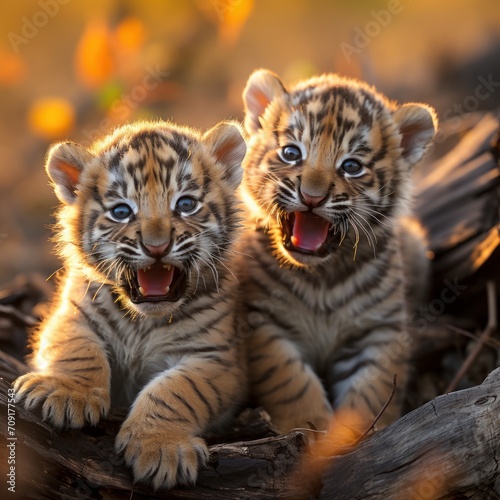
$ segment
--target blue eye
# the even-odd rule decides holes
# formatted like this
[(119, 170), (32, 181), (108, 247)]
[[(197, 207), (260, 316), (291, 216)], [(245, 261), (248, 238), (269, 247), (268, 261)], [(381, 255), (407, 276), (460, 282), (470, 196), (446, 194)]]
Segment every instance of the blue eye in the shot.
[(358, 160), (352, 159), (346, 159), (341, 165), (341, 169), (347, 174), (354, 176), (361, 174), (363, 171), (363, 166)]
[(118, 221), (123, 221), (129, 218), (133, 213), (133, 211), (131, 207), (124, 203), (122, 203), (117, 205), (110, 210), (110, 212), (113, 218)]
[(302, 153), (299, 147), (292, 145), (288, 145), (283, 147), (280, 153), (280, 156), (283, 161), (289, 163), (293, 163), (302, 159)]
[(187, 196), (183, 196), (177, 200), (176, 205), (176, 209), (179, 213), (186, 214), (191, 214), (195, 211), (198, 206), (198, 201), (191, 197)]

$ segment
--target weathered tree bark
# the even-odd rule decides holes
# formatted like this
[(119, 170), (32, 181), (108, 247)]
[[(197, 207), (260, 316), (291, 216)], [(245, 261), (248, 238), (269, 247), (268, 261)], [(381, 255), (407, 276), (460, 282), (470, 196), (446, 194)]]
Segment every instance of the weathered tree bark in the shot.
[(487, 279), (496, 282), (496, 288), (500, 291), (500, 275), (498, 271), (500, 261), (500, 110), (488, 114), (445, 156), (432, 164), (422, 165), (417, 173), (414, 212), (428, 232), (429, 248), (435, 256), (432, 260), (432, 281), (430, 297), (439, 299), (446, 281), (464, 286), (455, 300), (447, 305), (446, 314), (454, 316), (455, 322), (463, 326), (465, 321), (474, 320), (483, 327), (488, 316), (484, 306), (485, 297), (484, 290)]
[[(500, 498), (500, 369), (496, 369), (480, 386), (439, 397), (405, 416), (386, 429), (376, 433), (354, 448), (341, 450), (344, 454), (333, 458), (315, 456), (308, 448), (304, 435), (300, 432), (248, 441), (211, 445), (209, 467), (201, 472), (196, 488), (154, 493), (154, 498), (185, 499), (267, 499), (276, 498), (299, 499), (313, 498), (341, 500), (423, 498), (441, 499), (466, 498)], [(105, 420), (97, 428), (74, 431), (55, 432), (36, 415), (17, 406), (14, 426), (8, 419), (8, 382), (0, 379), (0, 433), (7, 439), (9, 430), (15, 428), (15, 445), (16, 491), (22, 499), (94, 498), (125, 499), (133, 492), (133, 498), (153, 498), (153, 492), (144, 486), (132, 484), (130, 473), (113, 450), (113, 442), (120, 419)], [(235, 435), (272, 434), (272, 429), (258, 411), (248, 411), (240, 420), (240, 426)], [(3, 444), (0, 454), (0, 467), (3, 476), (10, 450)]]
[[(276, 498), (277, 493), (284, 490), (289, 476), (299, 459), (306, 452), (307, 444), (305, 436), (297, 432), (288, 435), (227, 444), (218, 444), (210, 446), (210, 459), (206, 469), (201, 470), (195, 489), (175, 489), (168, 492), (154, 492), (145, 486), (133, 484), (130, 470), (125, 467), (123, 458), (114, 452), (114, 441), (121, 419), (113, 418), (99, 423), (98, 427), (57, 432), (40, 419), (39, 415), (9, 401), (9, 383), (0, 378), (0, 433), (3, 437), (0, 449), (0, 475), (2, 479), (1, 492), (9, 486), (3, 482), (10, 467), (9, 457), (14, 459), (15, 474), (14, 487), (17, 498), (38, 500), (77, 499), (83, 498), (130, 499), (132, 491), (134, 499), (150, 498), (187, 499), (267, 499)], [(273, 434), (273, 429), (261, 412), (248, 410), (240, 416), (232, 438), (239, 436), (253, 437)]]
[(342, 500), (382, 499), (386, 500), (427, 498), (438, 499), (479, 498), (484, 499), (500, 498), (500, 368), (497, 368), (480, 386), (441, 396), (408, 414), (361, 444), (353, 452), (332, 459), (323, 476), (323, 488), (319, 498)]

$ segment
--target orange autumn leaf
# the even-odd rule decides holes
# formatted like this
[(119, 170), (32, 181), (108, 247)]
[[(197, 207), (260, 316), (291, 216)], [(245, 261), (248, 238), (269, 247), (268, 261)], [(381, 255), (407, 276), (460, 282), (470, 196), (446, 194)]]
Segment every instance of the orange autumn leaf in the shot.
[(31, 107), (28, 114), (28, 122), (31, 129), (35, 134), (48, 140), (52, 140), (64, 137), (74, 126), (75, 118), (75, 111), (73, 105), (67, 100), (60, 98), (43, 98), (34, 102)]
[(134, 17), (127, 17), (120, 22), (116, 28), (114, 34), (115, 41), (117, 46), (122, 52), (133, 53), (137, 52), (143, 45), (145, 38), (145, 29), (143, 23), (138, 19)]
[(214, 5), (220, 18), (219, 33), (219, 38), (223, 44), (231, 45), (235, 43), (239, 37), (242, 29), (253, 9), (254, 4), (254, 0), (215, 0)]
[(115, 62), (112, 48), (113, 42), (108, 26), (103, 21), (92, 21), (86, 28), (80, 39), (76, 50), (75, 61), (77, 75), (82, 83), (91, 88), (95, 88), (101, 86), (109, 80), (115, 71)]
[(238, 39), (243, 27), (254, 8), (254, 0), (197, 0), (196, 4), (201, 12), (212, 22), (218, 26), (218, 37), (220, 42), (225, 45), (233, 45)]

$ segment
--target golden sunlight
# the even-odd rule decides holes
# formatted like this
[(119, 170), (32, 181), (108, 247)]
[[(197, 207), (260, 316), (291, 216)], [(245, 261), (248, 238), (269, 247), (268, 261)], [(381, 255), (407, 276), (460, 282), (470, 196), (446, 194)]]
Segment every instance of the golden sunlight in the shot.
[(51, 97), (36, 100), (32, 105), (29, 111), (28, 118), (29, 125), (32, 131), (37, 135), (46, 139), (51, 140), (61, 138), (68, 134), (73, 127), (75, 122), (75, 111), (73, 105), (68, 101), (61, 98)]
[(484, 238), (482, 242), (476, 246), (471, 256), (471, 258), (473, 265), (473, 269), (479, 269), (490, 257), (495, 250), (499, 247), (500, 243), (500, 229), (498, 226), (491, 229), (486, 238)]

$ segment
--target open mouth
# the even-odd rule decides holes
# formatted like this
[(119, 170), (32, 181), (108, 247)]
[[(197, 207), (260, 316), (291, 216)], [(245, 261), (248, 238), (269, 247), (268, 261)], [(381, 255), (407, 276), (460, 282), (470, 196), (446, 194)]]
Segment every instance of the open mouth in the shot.
[(130, 298), (133, 303), (156, 302), (166, 301), (169, 302), (175, 302), (179, 300), (185, 288), (185, 274), (178, 268), (174, 266), (158, 262), (144, 269), (138, 269), (135, 275), (128, 284), (129, 286)]
[(307, 254), (324, 255), (326, 252), (326, 244), (329, 239), (333, 227), (331, 223), (325, 219), (314, 214), (302, 212), (293, 212), (283, 216), (281, 220), (281, 224), (283, 235), (283, 243), (286, 249)]

